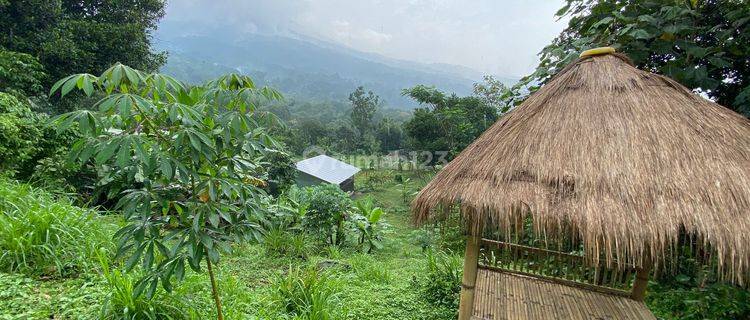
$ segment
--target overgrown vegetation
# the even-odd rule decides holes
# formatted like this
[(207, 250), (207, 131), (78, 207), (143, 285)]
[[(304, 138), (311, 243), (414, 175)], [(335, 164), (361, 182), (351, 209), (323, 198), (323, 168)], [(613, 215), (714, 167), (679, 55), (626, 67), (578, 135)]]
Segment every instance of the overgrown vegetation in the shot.
[[(409, 223), (409, 204), (415, 193), (432, 178), (434, 171), (405, 171), (417, 163), (431, 166), (450, 160), (500, 117), (589, 47), (612, 44), (642, 68), (667, 75), (736, 111), (750, 114), (747, 55), (750, 8), (744, 0), (660, 1), (569, 0), (557, 15), (571, 17), (568, 28), (542, 52), (537, 70), (511, 91), (490, 76), (475, 85), (473, 95), (462, 97), (421, 84), (402, 92), (422, 105), (411, 113), (383, 109), (381, 97), (362, 86), (353, 91), (348, 102), (279, 101), (280, 93), (257, 85), (248, 76), (231, 74), (201, 85), (190, 85), (165, 75), (150, 73), (164, 63), (165, 55), (152, 51), (150, 34), (163, 14), (163, 0), (133, 0), (128, 7), (109, 1), (0, 1), (0, 67), (0, 319), (192, 319), (222, 317), (233, 319), (453, 319), (456, 314), (461, 277), (461, 253), (465, 239), (457, 216), (416, 230)], [(663, 319), (744, 319), (750, 317), (750, 292), (744, 288), (721, 283), (715, 274), (689, 258), (677, 255), (678, 267), (651, 282), (646, 304)], [(312, 145), (345, 154), (382, 154), (401, 149), (410, 158), (406, 167), (398, 157), (394, 170), (368, 169), (357, 176), (358, 191), (353, 197), (332, 185), (303, 188), (294, 187), (294, 159)], [(73, 110), (51, 123), (50, 115)], [(66, 77), (55, 85), (55, 80), (74, 72), (89, 72)], [(149, 72), (139, 71), (115, 62), (120, 61)], [(535, 239), (519, 239), (530, 246)], [(274, 115), (288, 122), (283, 126)]]
[(126, 257), (126, 270), (132, 270), (139, 262), (145, 273), (134, 287), (134, 295), (145, 294), (148, 299), (153, 297), (159, 284), (168, 292), (172, 289), (171, 280), (182, 281), (187, 266), (197, 272), (201, 271), (201, 263), (205, 261), (219, 320), (223, 318), (219, 293), (212, 266), (218, 263), (220, 254), (230, 251), (230, 243), (257, 239), (259, 230), (254, 212), (260, 209), (258, 200), (267, 182), (257, 178), (259, 159), (275, 142), (257, 120), (273, 121), (253, 113), (258, 101), (281, 99), (280, 93), (266, 87), (256, 88), (249, 77), (231, 74), (217, 79), (202, 86), (190, 87), (168, 76), (157, 74), (146, 74), (118, 63), (98, 76), (87, 74), (72, 75), (57, 82), (50, 91), (64, 96), (76, 87), (88, 96), (97, 91), (106, 96), (95, 105), (99, 111), (81, 110), (61, 115), (54, 122), (62, 131), (77, 123), (83, 136), (73, 146), (70, 157), (83, 164), (92, 161), (95, 166), (106, 171), (101, 180), (124, 179), (127, 183), (117, 204), (128, 224), (117, 232), (118, 242), (117, 257)]
[(273, 291), (272, 297), (274, 304), (278, 307), (286, 314), (296, 319), (323, 320), (343, 319), (344, 312), (335, 305), (337, 296), (339, 289), (329, 276), (322, 272), (312, 268), (305, 269), (291, 268), (284, 274), (279, 276), (272, 285)]
[(43, 191), (30, 186), (0, 179), (0, 270), (13, 273), (17, 272), (32, 276), (45, 277), (65, 277), (93, 270), (97, 263), (96, 255), (100, 250), (111, 255), (115, 249), (110, 239), (110, 229), (99, 222), (95, 217), (96, 213), (90, 210), (75, 207), (63, 198), (58, 199)]

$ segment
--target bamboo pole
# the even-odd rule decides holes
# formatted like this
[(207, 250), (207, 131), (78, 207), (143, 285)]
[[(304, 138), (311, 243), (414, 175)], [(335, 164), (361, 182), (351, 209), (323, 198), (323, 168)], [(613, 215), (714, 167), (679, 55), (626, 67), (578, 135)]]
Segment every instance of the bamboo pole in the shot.
[(650, 260), (644, 258), (644, 263), (642, 267), (638, 268), (637, 267), (635, 279), (632, 289), (631, 294), (631, 299), (638, 301), (643, 301), (644, 299), (647, 287), (649, 275), (651, 270), (651, 265)]
[(462, 286), (460, 298), (459, 315), (458, 320), (470, 320), (473, 313), (473, 308), (477, 275), (480, 244), (481, 240), (479, 236), (470, 235), (467, 240), (465, 254), (463, 273)]

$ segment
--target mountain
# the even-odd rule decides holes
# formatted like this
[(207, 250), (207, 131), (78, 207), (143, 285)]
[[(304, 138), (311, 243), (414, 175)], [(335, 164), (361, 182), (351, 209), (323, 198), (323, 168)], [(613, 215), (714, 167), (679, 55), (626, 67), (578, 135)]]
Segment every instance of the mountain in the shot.
[[(172, 22), (161, 24), (155, 36), (155, 47), (169, 52), (168, 63), (160, 70), (189, 82), (201, 82), (229, 72), (237, 72), (249, 74), (257, 81), (277, 88), (286, 95), (301, 99), (320, 100), (345, 100), (356, 87), (361, 85), (381, 96), (385, 101), (386, 106), (402, 109), (411, 109), (417, 104), (401, 95), (401, 90), (419, 84), (432, 85), (444, 91), (465, 95), (470, 94), (473, 83), (481, 80), (481, 73), (466, 67), (442, 64), (429, 64), (394, 59), (371, 53), (362, 52), (332, 43), (297, 34), (271, 35), (236, 31), (220, 27), (186, 25)], [(502, 81), (511, 84), (518, 80), (508, 77), (498, 77)]]

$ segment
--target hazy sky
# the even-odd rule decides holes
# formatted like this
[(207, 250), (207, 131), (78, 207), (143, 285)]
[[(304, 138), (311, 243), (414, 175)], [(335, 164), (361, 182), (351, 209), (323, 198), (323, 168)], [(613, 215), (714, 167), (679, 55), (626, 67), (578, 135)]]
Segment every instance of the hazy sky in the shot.
[(556, 21), (554, 14), (563, 4), (563, 0), (169, 0), (165, 21), (200, 21), (204, 23), (229, 24), (236, 28), (250, 32), (273, 33), (297, 33), (315, 37), (345, 45), (358, 50), (377, 53), (394, 58), (432, 63), (446, 63), (467, 66), (482, 72), (503, 75), (520, 76), (529, 73), (536, 66), (537, 58), (536, 54), (563, 29), (566, 21)]

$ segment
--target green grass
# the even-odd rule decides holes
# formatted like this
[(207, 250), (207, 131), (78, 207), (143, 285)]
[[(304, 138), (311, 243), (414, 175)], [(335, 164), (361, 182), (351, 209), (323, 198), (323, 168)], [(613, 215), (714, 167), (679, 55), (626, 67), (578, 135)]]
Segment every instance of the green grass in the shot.
[(42, 190), (26, 185), (0, 179), (0, 270), (7, 272), (14, 272), (47, 277), (62, 277), (77, 274), (98, 265), (95, 256), (99, 250), (111, 250), (113, 246), (107, 226), (95, 218), (95, 212), (73, 206), (65, 199), (57, 199)]
[[(388, 180), (363, 194), (373, 198), (386, 212), (383, 218), (387, 225), (384, 235), (383, 248), (367, 255), (352, 247), (323, 247), (303, 248), (298, 240), (280, 239), (274, 244), (237, 244), (232, 253), (223, 257), (216, 269), (226, 319), (292, 319), (296, 318), (279, 301), (279, 282), (293, 269), (307, 270), (327, 267), (321, 271), (330, 285), (333, 297), (318, 295), (316, 299), (326, 298), (326, 303), (316, 302), (309, 305), (333, 305), (333, 318), (363, 319), (451, 319), (456, 311), (430, 305), (420, 294), (420, 290), (414, 286), (414, 279), (424, 273), (427, 267), (427, 255), (423, 252), (417, 230), (410, 224), (408, 208), (401, 189), (393, 179)], [(112, 303), (112, 281), (119, 282), (119, 289), (127, 291), (128, 276), (109, 271), (109, 279), (100, 267), (89, 268), (75, 277), (47, 279), (34, 274), (0, 273), (0, 319), (48, 319), (52, 316), (56, 319), (98, 319), (105, 303)], [(184, 281), (175, 285), (174, 291), (170, 296), (196, 312), (198, 317), (206, 319), (216, 318), (207, 275), (188, 272)], [(109, 225), (108, 238), (114, 233), (116, 226), (111, 217), (92, 217), (91, 223)], [(127, 300), (125, 293), (115, 297), (120, 306), (141, 303)], [(408, 187), (414, 191), (420, 182), (416, 176)], [(66, 207), (68, 211), (83, 212), (79, 209)], [(304, 315), (298, 315), (296, 319), (305, 319)]]
[[(458, 275), (452, 273), (460, 263), (460, 256), (452, 254), (451, 259), (431, 260), (426, 247), (455, 248), (464, 242), (460, 234), (440, 234), (410, 225), (408, 203), (415, 191), (429, 179), (429, 175), (404, 174), (409, 180), (405, 188), (393, 179), (399, 172), (366, 171), (358, 177), (357, 185), (362, 186), (361, 180), (367, 178), (370, 182), (357, 197), (370, 197), (386, 212), (382, 219), (386, 224), (382, 249), (366, 254), (354, 247), (323, 246), (304, 236), (274, 231), (264, 244), (238, 243), (231, 254), (223, 256), (216, 269), (226, 319), (455, 319), (455, 301), (444, 297), (450, 294), (438, 282), (450, 284), (456, 282)], [(72, 206), (70, 202), (26, 185), (0, 180), (0, 319), (106, 319), (164, 317), (216, 319), (207, 275), (188, 271), (183, 282), (174, 285), (174, 293), (168, 294), (159, 288), (154, 300), (134, 299), (130, 295), (136, 274), (122, 274), (116, 262), (111, 268), (98, 262), (98, 253), (108, 256), (114, 246), (112, 236), (120, 223), (119, 215), (98, 215), (91, 211)], [(720, 285), (679, 290), (652, 284), (647, 302), (656, 315), (664, 319), (681, 318), (701, 319), (722, 313), (727, 318), (736, 318), (748, 313), (746, 305), (737, 302), (747, 300), (747, 291)], [(426, 280), (427, 274), (433, 274), (431, 281)]]

